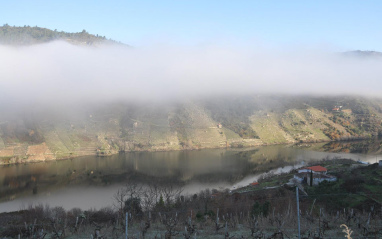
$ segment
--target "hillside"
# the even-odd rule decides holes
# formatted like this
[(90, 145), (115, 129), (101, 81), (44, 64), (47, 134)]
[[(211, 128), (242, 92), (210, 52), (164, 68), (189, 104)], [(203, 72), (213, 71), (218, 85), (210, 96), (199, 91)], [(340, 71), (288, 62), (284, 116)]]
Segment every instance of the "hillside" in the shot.
[(324, 97), (264, 96), (218, 97), (165, 105), (154, 104), (146, 105), (117, 103), (100, 106), (66, 110), (62, 109), (30, 109), (12, 113), (3, 111), (0, 115), (0, 156), (2, 164), (50, 160), (87, 155), (108, 155), (124, 151), (153, 151), (186, 150), (206, 148), (244, 147), (274, 144), (291, 144), (295, 143), (333, 141), (372, 137), (382, 134), (382, 100), (353, 97)]
[[(304, 200), (313, 202), (315, 200), (324, 207), (333, 210), (338, 210), (344, 208), (356, 208), (361, 210), (368, 209), (374, 204), (380, 204), (382, 197), (382, 188), (380, 187), (382, 172), (381, 167), (378, 166), (378, 163), (370, 164), (363, 164), (350, 159), (336, 158), (338, 159), (323, 160), (316, 162), (311, 162), (308, 164), (312, 166), (318, 164), (328, 169), (329, 174), (335, 176), (339, 180), (332, 182), (325, 181), (316, 186), (309, 186), (305, 181), (301, 186), (307, 194), (304, 195)], [(248, 185), (234, 190), (235, 193), (256, 193), (256, 195), (266, 195), (268, 189), (285, 186), (294, 189), (294, 186), (287, 186), (298, 170), (292, 170), (292, 171), (278, 175), (271, 174), (265, 175), (257, 181), (259, 184), (255, 187)]]
[(60, 31), (47, 29), (47, 28), (24, 26), (22, 27), (10, 26), (7, 24), (2, 25), (4, 26), (0, 26), (0, 44), (7, 45), (28, 45), (45, 43), (57, 40), (61, 40), (77, 45), (87, 45), (110, 44), (120, 44), (115, 41), (107, 39), (105, 36), (93, 35), (84, 30), (81, 32), (75, 33), (71, 33)]
[(345, 56), (359, 57), (368, 58), (380, 58), (382, 57), (382, 53), (381, 52), (373, 51), (364, 51), (359, 50), (355, 51), (349, 51), (344, 53)]

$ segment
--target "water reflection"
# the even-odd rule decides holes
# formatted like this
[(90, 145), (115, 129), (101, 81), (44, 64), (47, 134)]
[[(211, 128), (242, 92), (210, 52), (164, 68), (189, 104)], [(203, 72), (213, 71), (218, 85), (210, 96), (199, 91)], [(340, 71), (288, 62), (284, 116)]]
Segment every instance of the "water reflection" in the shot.
[(110, 190), (115, 189), (128, 182), (134, 181), (142, 183), (164, 183), (171, 182), (185, 185), (188, 191), (196, 191), (206, 187), (226, 187), (252, 181), (261, 173), (297, 164), (303, 161), (316, 160), (328, 157), (342, 157), (374, 162), (376, 155), (381, 153), (381, 140), (371, 140), (373, 141), (334, 142), (323, 144), (293, 146), (289, 145), (266, 146), (248, 149), (214, 149), (195, 151), (151, 152), (138, 152), (121, 154), (108, 157), (97, 157), (91, 156), (74, 159), (51, 162), (4, 166), (0, 167), (0, 211), (9, 211), (10, 200), (14, 200), (12, 206), (31, 200), (35, 202), (42, 201), (48, 197), (52, 198), (46, 202), (50, 204), (61, 201), (55, 196), (60, 195), (60, 199), (67, 197), (72, 202), (79, 201), (79, 195), (87, 190), (87, 194), (95, 194), (99, 198), (106, 192), (110, 200)]

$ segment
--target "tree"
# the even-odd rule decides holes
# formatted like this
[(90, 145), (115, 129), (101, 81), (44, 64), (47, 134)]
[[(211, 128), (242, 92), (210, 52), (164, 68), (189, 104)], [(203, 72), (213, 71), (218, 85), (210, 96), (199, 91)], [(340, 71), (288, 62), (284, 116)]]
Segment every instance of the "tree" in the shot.
[(262, 212), (264, 217), (267, 217), (270, 211), (270, 203), (271, 202), (267, 201), (262, 205)]
[(311, 169), (310, 176), (310, 186), (313, 186), (313, 173)]
[(258, 217), (256, 216), (262, 215), (263, 217), (267, 217), (269, 213), (270, 209), (270, 202), (268, 201), (267, 200), (264, 204), (260, 205), (259, 202), (255, 202), (255, 204), (253, 205), (251, 213), (252, 217), (254, 216)]
[(133, 198), (129, 198), (125, 201), (124, 212), (127, 212), (132, 214), (133, 215), (139, 216), (142, 215), (143, 211), (142, 212), (141, 202), (140, 198), (134, 197)]
[(258, 203), (260, 202), (255, 202), (255, 203), (252, 208), (251, 215), (254, 216), (259, 216), (261, 214), (262, 210), (262, 208), (260, 204)]
[(119, 189), (114, 195), (113, 197), (115, 202), (114, 206), (120, 213), (120, 218), (123, 219), (124, 217), (124, 213), (128, 211), (130, 213), (133, 215), (138, 213), (138, 214), (142, 212), (141, 204), (142, 186), (135, 183), (129, 183), (131, 184), (126, 184), (124, 188)]
[(164, 208), (165, 204), (163, 198), (162, 194), (161, 196), (160, 194), (160, 198), (156, 205), (157, 208), (162, 209)]
[(173, 184), (170, 184), (163, 186), (162, 190), (161, 190), (163, 194), (165, 201), (165, 202), (167, 206), (171, 205), (174, 200), (180, 196), (183, 191), (183, 187)]

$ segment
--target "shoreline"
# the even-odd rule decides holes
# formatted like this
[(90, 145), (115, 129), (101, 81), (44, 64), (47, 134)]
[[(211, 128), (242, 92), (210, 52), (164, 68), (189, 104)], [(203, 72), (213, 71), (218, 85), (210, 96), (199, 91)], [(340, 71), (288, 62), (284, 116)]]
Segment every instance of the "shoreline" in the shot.
[[(306, 141), (290, 143), (274, 143), (252, 144), (245, 145), (239, 144), (238, 146), (220, 147), (197, 147), (193, 148), (173, 149), (155, 149), (133, 150), (126, 150), (112, 151), (114, 153), (100, 154), (96, 151), (90, 154), (76, 155), (69, 156), (65, 157), (52, 157), (49, 159), (46, 158), (42, 159), (31, 159), (33, 160), (18, 158), (19, 156), (0, 157), (0, 166), (8, 166), (12, 165), (25, 164), (47, 162), (51, 162), (65, 160), (70, 160), (82, 157), (89, 156), (103, 157), (107, 157), (115, 155), (122, 153), (147, 152), (163, 152), (186, 151), (192, 151), (208, 149), (247, 149), (255, 147), (259, 147), (279, 145), (291, 145), (289, 146), (297, 145), (295, 146), (304, 145), (300, 147), (308, 147), (314, 144), (336, 142), (342, 143), (347, 142), (362, 141), (372, 139), (373, 138), (369, 136), (359, 137), (348, 138), (344, 140), (327, 140), (329, 141), (322, 140), (313, 142), (311, 141)], [(8, 163), (3, 162), (7, 159)], [(49, 155), (53, 155), (51, 152)], [(34, 154), (30, 156), (35, 156)], [(39, 156), (44, 156), (43, 154)], [(72, 152), (68, 154), (72, 154)]]

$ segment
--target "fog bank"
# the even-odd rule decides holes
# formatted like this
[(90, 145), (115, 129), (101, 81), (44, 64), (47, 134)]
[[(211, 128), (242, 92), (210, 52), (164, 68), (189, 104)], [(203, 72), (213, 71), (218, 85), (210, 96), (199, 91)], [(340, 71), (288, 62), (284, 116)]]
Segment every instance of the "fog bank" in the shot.
[(111, 101), (177, 100), (189, 97), (197, 97), (230, 94), (274, 93), (297, 94), (353, 94), (371, 96), (379, 96), (382, 90), (382, 59), (370, 59), (351, 57), (346, 57), (342, 54), (317, 50), (279, 49), (251, 46), (213, 45), (188, 47), (176, 46), (153, 46), (142, 48), (133, 48), (117, 46), (93, 47), (74, 46), (64, 42), (53, 42), (53, 43), (22, 47), (12, 47), (0, 46), (0, 102), (14, 102), (23, 104), (64, 103)]

